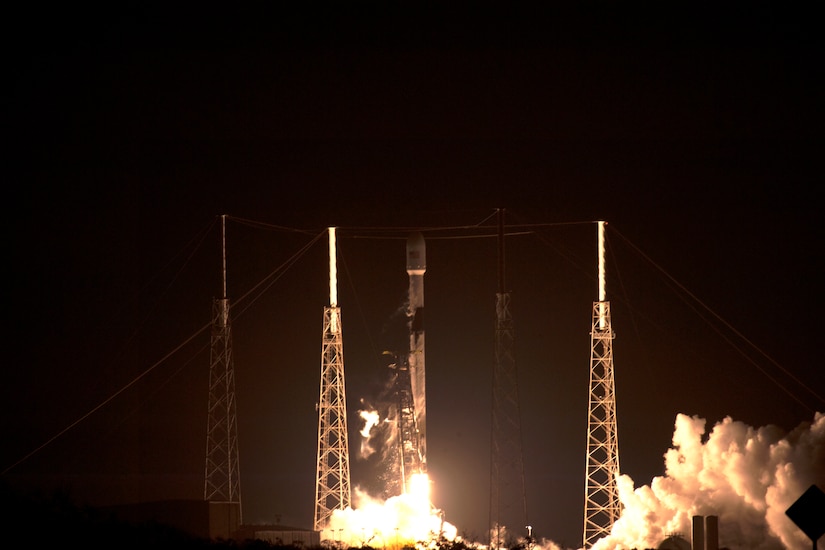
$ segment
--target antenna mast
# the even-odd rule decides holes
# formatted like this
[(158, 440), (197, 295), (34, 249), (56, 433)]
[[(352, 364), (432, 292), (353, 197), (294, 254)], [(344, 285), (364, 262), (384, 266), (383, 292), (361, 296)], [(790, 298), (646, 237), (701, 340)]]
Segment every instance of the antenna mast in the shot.
[(514, 347), (514, 326), (510, 308), (510, 292), (505, 290), (504, 209), (498, 209), (498, 291), (496, 295), (495, 357), (492, 386), (491, 448), (491, 483), (489, 524), (491, 549), (514, 547), (518, 541), (504, 529), (516, 530), (527, 526), (528, 521), (524, 473), (519, 398)]
[(231, 325), (229, 315), (229, 301), (226, 294), (226, 215), (221, 215), (222, 298), (213, 300), (207, 429), (204, 500), (209, 502), (210, 516), (210, 538), (230, 538), (242, 523), (241, 493), (240, 488), (238, 438), (235, 391), (234, 366), (232, 348)]
[(610, 534), (611, 528), (620, 515), (621, 507), (618, 496), (617, 479), (620, 473), (619, 466), (614, 372), (612, 342), (614, 338), (610, 314), (610, 302), (606, 300), (605, 275), (605, 221), (598, 221), (599, 283), (599, 300), (593, 303), (591, 335), (591, 350), (585, 495), (583, 547), (588, 550), (599, 539)]
[(319, 413), (314, 525), (315, 531), (321, 531), (327, 526), (334, 510), (345, 510), (351, 503), (350, 470), (348, 444), (341, 313), (337, 303), (336, 228), (329, 227), (330, 306), (324, 308), (320, 390), (318, 406)]

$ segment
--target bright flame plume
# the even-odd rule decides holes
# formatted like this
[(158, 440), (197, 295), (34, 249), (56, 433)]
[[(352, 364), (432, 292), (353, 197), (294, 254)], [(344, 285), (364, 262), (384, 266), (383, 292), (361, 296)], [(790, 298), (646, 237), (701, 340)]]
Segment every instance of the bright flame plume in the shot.
[(392, 497), (384, 501), (375, 498), (356, 487), (355, 507), (334, 511), (329, 524), (321, 533), (322, 540), (330, 541), (350, 547), (372, 546), (378, 548), (400, 548), (406, 546), (429, 547), (442, 538), (451, 541), (457, 540), (457, 528), (445, 521), (440, 510), (434, 508), (429, 499), (429, 490), (430, 482), (426, 474), (419, 474), (412, 480), (410, 493)]

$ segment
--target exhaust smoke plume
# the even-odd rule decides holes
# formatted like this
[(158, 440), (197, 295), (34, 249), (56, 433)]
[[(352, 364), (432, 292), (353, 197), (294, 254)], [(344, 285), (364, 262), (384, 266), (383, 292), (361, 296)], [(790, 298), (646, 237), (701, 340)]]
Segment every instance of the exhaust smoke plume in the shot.
[(362, 410), (358, 412), (360, 416), (364, 421), (365, 425), (360, 432), (362, 438), (360, 449), (360, 457), (365, 459), (370, 457), (376, 451), (370, 442), (372, 436), (371, 431), (373, 427), (377, 425), (380, 419), (378, 411), (372, 410)]
[(375, 548), (388, 547), (399, 548), (406, 545), (425, 544), (440, 539), (457, 540), (457, 528), (445, 520), (440, 511), (432, 507), (427, 491), (410, 493), (391, 497), (385, 501), (372, 497), (357, 487), (353, 508), (334, 511), (329, 523), (329, 539), (340, 541), (353, 547), (371, 546)]
[[(619, 491), (623, 510), (610, 535), (598, 541), (592, 550), (611, 550), (621, 548), (655, 548), (671, 534), (679, 533), (689, 541), (692, 516), (718, 516), (720, 548), (745, 548), (756, 550), (809, 549), (810, 541), (784, 512), (813, 484), (825, 489), (825, 413), (816, 413), (813, 421), (803, 423), (787, 434), (775, 425), (755, 428), (727, 417), (707, 431), (705, 418), (680, 414), (676, 417), (671, 447), (664, 455), (665, 474), (638, 488), (628, 475), (619, 476)], [(358, 546), (371, 537), (409, 541), (420, 541), (439, 533), (451, 541), (456, 537), (456, 527), (443, 521), (443, 516), (423, 493), (393, 496), (385, 500), (372, 497), (358, 488), (355, 508), (335, 513), (330, 528)], [(375, 441), (375, 430), (384, 423), (372, 416), (364, 414), (364, 437)], [(532, 548), (558, 550), (562, 547), (548, 539), (532, 540)]]
[(706, 419), (680, 414), (676, 417), (672, 448), (665, 453), (665, 476), (653, 478), (650, 485), (634, 488), (634, 481), (626, 475), (619, 478), (619, 490), (623, 511), (610, 536), (602, 539), (593, 546), (593, 550), (621, 548), (654, 548), (671, 533), (682, 533), (689, 541), (692, 515), (718, 515), (720, 547), (745, 548), (757, 550), (810, 549), (810, 541), (784, 513), (813, 483), (825, 489), (825, 414), (816, 413), (813, 422), (806, 422), (787, 434), (775, 426), (753, 428), (728, 417), (714, 426), (706, 438)]
[(395, 385), (391, 382), (385, 389), (383, 413), (361, 401), (364, 408), (358, 411), (364, 424), (360, 431), (361, 441), (360, 459), (373, 462), (382, 473), (372, 480), (378, 484), (375, 488), (383, 497), (374, 496), (363, 486), (356, 486), (352, 506), (343, 510), (335, 510), (321, 534), (322, 539), (351, 547), (400, 548), (404, 546), (429, 547), (439, 540), (457, 540), (457, 528), (444, 519), (444, 514), (430, 502), (430, 480), (426, 473), (415, 474), (410, 479), (406, 492), (400, 492), (398, 461), (399, 457), (396, 410), (389, 399)]

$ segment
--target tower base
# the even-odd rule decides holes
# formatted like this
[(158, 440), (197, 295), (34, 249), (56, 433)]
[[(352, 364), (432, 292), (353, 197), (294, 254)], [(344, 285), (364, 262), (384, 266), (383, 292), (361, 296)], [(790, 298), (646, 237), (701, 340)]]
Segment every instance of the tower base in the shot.
[(209, 538), (213, 540), (220, 539), (227, 540), (233, 538), (235, 534), (241, 527), (241, 521), (240, 504), (236, 502), (209, 502)]

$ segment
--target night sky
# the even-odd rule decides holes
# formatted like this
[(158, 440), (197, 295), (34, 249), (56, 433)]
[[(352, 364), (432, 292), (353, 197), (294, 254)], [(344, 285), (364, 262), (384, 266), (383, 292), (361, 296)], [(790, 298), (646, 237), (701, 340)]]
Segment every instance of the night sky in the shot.
[[(321, 329), (328, 292), (326, 236), (292, 259), (329, 225), (339, 228), (339, 301), (342, 313), (354, 484), (370, 485), (375, 465), (357, 460), (358, 408), (377, 398), (387, 373), (381, 353), (404, 342), (405, 238), (412, 229), (423, 231), (427, 240), (426, 309), (429, 468), (434, 502), (461, 533), (480, 537), (488, 521), (490, 397), (496, 283), (495, 209), (507, 209), (507, 288), (512, 291), (522, 409), (529, 518), (537, 535), (570, 545), (581, 542), (591, 307), (597, 296), (596, 220), (608, 220), (608, 298), (612, 304), (621, 467), (640, 485), (661, 474), (677, 413), (792, 429), (825, 409), (820, 327), (823, 264), (820, 234), (823, 134), (823, 47), (811, 14), (758, 3), (745, 9), (696, 12), (596, 9), (586, 14), (559, 10), (486, 12), (357, 6), (299, 12), (248, 9), (222, 13), (80, 12), (23, 14), (11, 21), (3, 98), (5, 149), (7, 334), (0, 459), (4, 479), (29, 487), (64, 487), (91, 504), (202, 498), (209, 352), (208, 325), (213, 299), (220, 294), (220, 215), (227, 215), (228, 295), (232, 303), (244, 520), (310, 527), (312, 523)], [(17, 462), (103, 403), (95, 412), (21, 462)]]

